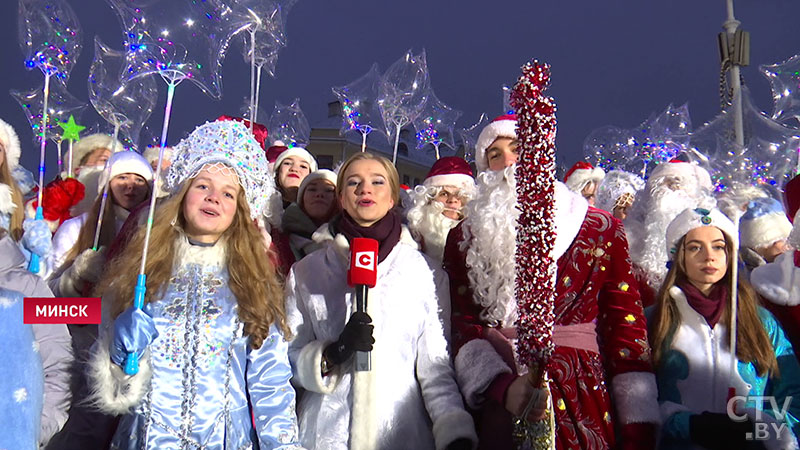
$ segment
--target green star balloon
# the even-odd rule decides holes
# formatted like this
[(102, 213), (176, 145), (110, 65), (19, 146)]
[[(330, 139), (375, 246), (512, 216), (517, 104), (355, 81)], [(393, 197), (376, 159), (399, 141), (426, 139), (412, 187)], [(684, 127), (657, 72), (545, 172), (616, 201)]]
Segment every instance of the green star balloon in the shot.
[(80, 139), (79, 133), (87, 127), (76, 124), (75, 120), (73, 115), (71, 115), (66, 123), (58, 122), (58, 125), (63, 129), (62, 140), (68, 140), (79, 141)]

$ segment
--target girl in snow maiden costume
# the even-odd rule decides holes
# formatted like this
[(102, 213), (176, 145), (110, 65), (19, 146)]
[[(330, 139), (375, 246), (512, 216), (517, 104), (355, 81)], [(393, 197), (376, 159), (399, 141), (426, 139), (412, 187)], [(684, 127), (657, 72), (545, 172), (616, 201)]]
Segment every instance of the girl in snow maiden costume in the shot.
[[(147, 288), (144, 310), (132, 308), (136, 271), (132, 269), (140, 265), (145, 229), (140, 230), (111, 266), (121, 268), (103, 279), (99, 287), (106, 312), (90, 363), (94, 403), (107, 413), (123, 414), (111, 448), (140, 449), (253, 449), (296, 448), (295, 392), (289, 382), (291, 375), (285, 337), (288, 331), (283, 304), (282, 288), (255, 223), (275, 185), (268, 174), (266, 159), (247, 128), (238, 122), (218, 121), (200, 126), (174, 148), (173, 161), (164, 184), (172, 194), (156, 211), (146, 260)], [(126, 376), (121, 369), (128, 352), (140, 355), (140, 368), (137, 375)]]
[[(663, 424), (661, 448), (696, 448), (719, 449), (746, 448), (797, 448), (796, 434), (800, 429), (797, 419), (800, 415), (800, 369), (790, 344), (773, 316), (758, 305), (753, 290), (743, 277), (738, 277), (736, 354), (732, 356), (730, 346), (732, 278), (737, 233), (734, 224), (718, 210), (685, 209), (667, 227), (667, 247), (671, 265), (649, 318), (650, 341), (654, 354)], [(753, 442), (754, 424), (770, 423), (768, 441)], [(778, 410), (773, 409), (767, 400), (761, 405), (748, 396), (774, 397)]]

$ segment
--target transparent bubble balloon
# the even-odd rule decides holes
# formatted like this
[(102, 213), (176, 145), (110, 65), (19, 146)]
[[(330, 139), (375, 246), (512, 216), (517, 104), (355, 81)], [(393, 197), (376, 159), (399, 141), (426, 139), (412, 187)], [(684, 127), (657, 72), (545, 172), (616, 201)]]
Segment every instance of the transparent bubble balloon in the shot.
[[(72, 96), (61, 83), (52, 83), (50, 86), (47, 111), (47, 121), (45, 130), (47, 138), (55, 142), (61, 142), (61, 129), (57, 122), (66, 123), (72, 114), (77, 122), (88, 105)], [(10, 90), (10, 95), (15, 99), (22, 109), (33, 131), (33, 142), (39, 145), (41, 133), (42, 117), (44, 105), (44, 99), (43, 86), (27, 91)]]
[(272, 115), (266, 125), (269, 133), (268, 138), (271, 145), (277, 140), (281, 140), (286, 145), (290, 147), (298, 146), (305, 147), (308, 145), (310, 138), (310, 126), (299, 104), (300, 100), (296, 98), (291, 105), (284, 105), (276, 101)]
[(350, 131), (357, 131), (363, 134), (368, 134), (382, 123), (379, 109), (377, 104), (378, 92), (381, 77), (377, 63), (374, 63), (367, 73), (347, 85), (332, 88), (333, 93), (337, 96), (342, 108), (342, 125), (339, 133), (343, 135)]
[(53, 76), (66, 85), (71, 71), (81, 52), (83, 35), (76, 14), (65, 0), (19, 0), (18, 23), (19, 42), (22, 52), (25, 56), (25, 64), (28, 69), (38, 68), (47, 76)]
[(773, 119), (781, 123), (792, 126), (796, 126), (800, 125), (800, 55), (796, 55), (783, 62), (770, 65), (760, 65), (759, 70), (769, 81), (771, 86), (774, 104)]
[(456, 122), (462, 113), (445, 104), (435, 96), (433, 89), (429, 89), (427, 96), (427, 100), (419, 115), (414, 119), (413, 123), (416, 130), (417, 149), (421, 149), (428, 145), (432, 145), (434, 149), (436, 159), (440, 159), (440, 146), (444, 145), (455, 151), (453, 131)]
[(378, 105), (387, 128), (387, 135), (393, 135), (397, 128), (408, 124), (417, 116), (427, 100), (429, 82), (425, 51), (416, 56), (409, 49), (402, 57), (390, 66), (384, 74), (379, 85)]
[(459, 129), (458, 132), (461, 138), (464, 149), (464, 159), (470, 163), (474, 163), (475, 159), (475, 149), (479, 135), (483, 129), (490, 121), (488, 117), (485, 113), (482, 112), (477, 122), (467, 127)]
[[(774, 181), (776, 186), (781, 187), (786, 179), (794, 173), (792, 166), (798, 164), (798, 148), (800, 148), (800, 131), (783, 125), (767, 116), (754, 105), (748, 89), (744, 87), (741, 92), (742, 102), (744, 146), (736, 145), (733, 116), (729, 109), (723, 112), (691, 135), (691, 145), (700, 152), (708, 155), (715, 170), (720, 171), (722, 176), (744, 178), (770, 180)], [(793, 162), (787, 168), (786, 160)], [(770, 186), (774, 183), (766, 181)]]
[(126, 55), (126, 66), (123, 72), (125, 79), (130, 80), (158, 73), (170, 84), (176, 85), (187, 78), (212, 98), (219, 99), (222, 94), (221, 66), (231, 35), (230, 23), (222, 14), (230, 9), (220, 1), (168, 0), (106, 0), (119, 16), (123, 26), (123, 38)]
[(628, 133), (624, 130), (614, 126), (605, 126), (594, 130), (585, 138), (583, 147), (585, 159), (596, 167), (600, 167), (607, 171), (616, 170), (628, 170), (634, 157), (633, 147), (629, 145), (629, 140)]
[(95, 55), (89, 73), (88, 82), (89, 98), (96, 111), (115, 128), (119, 128), (120, 137), (130, 146), (138, 147), (139, 134), (144, 124), (150, 116), (158, 99), (157, 81), (153, 76), (139, 77), (132, 80), (122, 80), (121, 75), (125, 65), (125, 52), (113, 50), (104, 44), (96, 36), (95, 41)]

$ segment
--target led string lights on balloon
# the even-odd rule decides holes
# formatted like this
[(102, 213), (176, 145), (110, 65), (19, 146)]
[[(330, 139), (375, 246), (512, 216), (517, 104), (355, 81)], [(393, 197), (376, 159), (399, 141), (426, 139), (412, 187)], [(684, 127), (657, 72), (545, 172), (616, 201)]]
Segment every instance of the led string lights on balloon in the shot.
[(456, 122), (461, 115), (461, 111), (455, 110), (437, 98), (432, 88), (429, 87), (425, 104), (418, 115), (413, 121), (414, 126), (416, 130), (417, 149), (421, 149), (429, 144), (434, 147), (435, 157), (438, 161), (440, 157), (440, 146), (443, 144), (455, 151), (453, 131)]
[(339, 100), (342, 110), (342, 125), (339, 132), (342, 136), (351, 131), (358, 131), (362, 138), (361, 152), (366, 151), (367, 136), (376, 129), (376, 124), (381, 120), (380, 111), (378, 107), (378, 93), (381, 77), (378, 65), (374, 63), (367, 73), (347, 85), (331, 88)]

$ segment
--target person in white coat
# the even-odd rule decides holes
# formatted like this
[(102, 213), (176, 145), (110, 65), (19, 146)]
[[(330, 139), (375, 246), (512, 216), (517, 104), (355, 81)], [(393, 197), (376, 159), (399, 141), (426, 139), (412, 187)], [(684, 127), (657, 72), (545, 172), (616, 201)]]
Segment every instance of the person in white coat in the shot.
[[(293, 266), (286, 283), (288, 323), (295, 337), (288, 347), (295, 383), (305, 389), (297, 408), (301, 441), (306, 448), (327, 449), (439, 449), (474, 448), (477, 442), (472, 419), (465, 409), (455, 380), (442, 324), (439, 320), (435, 276), (392, 208), (398, 201), (399, 184), (396, 169), (384, 158), (367, 153), (357, 153), (344, 164), (339, 174), (336, 191), (344, 211), (315, 233), (315, 240), (328, 240), (325, 248), (307, 256)], [(379, 242), (376, 286), (370, 290), (366, 313), (354, 312), (354, 292), (347, 284), (350, 242), (356, 237), (372, 238)], [(354, 372), (353, 355), (355, 351), (371, 351), (371, 371)]]

